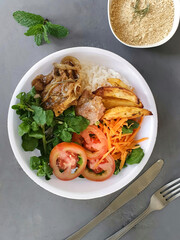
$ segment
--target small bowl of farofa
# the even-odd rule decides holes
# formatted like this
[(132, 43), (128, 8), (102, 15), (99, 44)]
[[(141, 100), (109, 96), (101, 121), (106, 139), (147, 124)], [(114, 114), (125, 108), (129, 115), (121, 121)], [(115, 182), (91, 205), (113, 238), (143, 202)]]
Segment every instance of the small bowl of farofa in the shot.
[(137, 48), (150, 48), (159, 46), (167, 42), (175, 33), (178, 27), (180, 19), (180, 0), (116, 0), (108, 0), (108, 15), (109, 23), (111, 30), (114, 35), (119, 41), (127, 46)]

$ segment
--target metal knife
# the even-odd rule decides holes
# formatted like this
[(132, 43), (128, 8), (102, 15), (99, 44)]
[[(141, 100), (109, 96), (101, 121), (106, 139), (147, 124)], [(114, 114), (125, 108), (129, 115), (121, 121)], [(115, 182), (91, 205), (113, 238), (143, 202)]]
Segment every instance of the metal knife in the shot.
[(108, 207), (106, 208), (98, 215), (87, 224), (79, 230), (72, 235), (65, 239), (68, 240), (79, 240), (95, 227), (98, 224), (102, 221), (107, 217), (113, 213), (118, 209), (131, 200), (135, 197), (147, 187), (156, 177), (159, 173), (164, 163), (164, 161), (162, 160), (158, 160), (157, 162), (153, 164), (150, 168), (135, 181), (120, 194), (116, 199), (112, 201)]

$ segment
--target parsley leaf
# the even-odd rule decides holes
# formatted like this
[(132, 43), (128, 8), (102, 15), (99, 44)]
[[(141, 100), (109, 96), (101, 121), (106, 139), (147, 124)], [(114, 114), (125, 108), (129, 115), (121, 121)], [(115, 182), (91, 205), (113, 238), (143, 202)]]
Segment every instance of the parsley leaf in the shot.
[(29, 27), (39, 24), (43, 24), (44, 20), (44, 18), (39, 15), (34, 14), (23, 11), (17, 11), (13, 13), (13, 16), (16, 21), (20, 24), (24, 26)]

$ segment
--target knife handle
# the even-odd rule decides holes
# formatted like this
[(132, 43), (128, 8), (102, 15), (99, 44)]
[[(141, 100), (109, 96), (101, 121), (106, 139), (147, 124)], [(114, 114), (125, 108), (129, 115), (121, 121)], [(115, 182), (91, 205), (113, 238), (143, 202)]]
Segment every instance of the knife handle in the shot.
[(72, 235), (69, 237), (65, 239), (67, 240), (78, 240), (83, 239), (81, 238), (85, 235), (97, 225), (107, 217), (112, 214), (112, 212), (110, 208), (108, 207), (106, 208), (98, 215), (87, 224), (79, 230), (77, 231)]

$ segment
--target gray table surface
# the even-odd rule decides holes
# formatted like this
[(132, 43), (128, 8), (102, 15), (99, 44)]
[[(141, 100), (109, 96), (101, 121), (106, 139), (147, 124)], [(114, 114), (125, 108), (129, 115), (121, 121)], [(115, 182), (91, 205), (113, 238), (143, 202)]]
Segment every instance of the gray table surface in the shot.
[[(39, 187), (25, 174), (15, 159), (10, 146), (7, 133), (7, 113), (10, 100), (16, 85), (29, 68), (42, 58), (55, 51), (70, 47), (81, 46), (90, 46), (103, 48), (119, 54), (135, 66), (145, 78), (153, 93), (156, 101), (159, 115), (159, 127), (157, 141), (152, 155), (144, 171), (159, 158), (164, 158), (165, 166), (158, 177), (143, 193), (123, 207), (100, 224), (83, 239), (98, 240), (104, 239), (122, 227), (138, 215), (148, 204), (151, 194), (161, 186), (171, 180), (180, 176), (180, 56), (180, 31), (166, 44), (160, 47), (152, 49), (131, 49), (118, 42), (113, 36), (108, 25), (107, 12), (107, 0), (33, 0), (29, 1), (21, 0), (0, 0), (0, 100), (0, 226), (0, 240), (7, 240), (60, 240), (65, 238), (90, 220), (113, 200), (120, 192), (98, 199), (86, 201), (71, 200), (56, 196)], [(180, 198), (172, 203), (160, 212), (155, 212), (129, 232), (123, 239), (128, 240), (134, 239), (143, 240), (180, 240)], [(27, 29), (19, 25), (13, 20), (12, 13), (17, 10), (23, 10), (39, 14), (50, 19), (55, 23), (63, 24), (71, 30), (68, 37), (62, 40), (52, 39), (52, 43), (37, 47), (34, 43), (32, 37), (26, 38), (23, 34)]]

